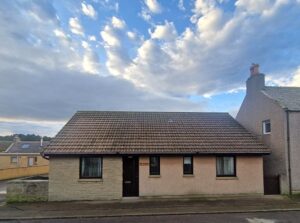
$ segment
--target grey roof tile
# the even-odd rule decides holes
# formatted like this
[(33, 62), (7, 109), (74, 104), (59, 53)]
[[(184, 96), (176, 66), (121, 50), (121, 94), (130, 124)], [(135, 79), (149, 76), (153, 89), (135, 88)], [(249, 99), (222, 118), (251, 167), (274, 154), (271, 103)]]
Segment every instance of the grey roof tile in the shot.
[(49, 142), (45, 141), (43, 143), (43, 147), (42, 147), (40, 146), (40, 142), (38, 141), (22, 141), (20, 142), (14, 142), (9, 148), (6, 152), (7, 153), (39, 153), (43, 151), (43, 148), (49, 144)]
[(265, 95), (279, 103), (279, 104), (282, 108), (286, 108), (293, 111), (300, 111), (300, 87), (265, 87), (262, 91)]

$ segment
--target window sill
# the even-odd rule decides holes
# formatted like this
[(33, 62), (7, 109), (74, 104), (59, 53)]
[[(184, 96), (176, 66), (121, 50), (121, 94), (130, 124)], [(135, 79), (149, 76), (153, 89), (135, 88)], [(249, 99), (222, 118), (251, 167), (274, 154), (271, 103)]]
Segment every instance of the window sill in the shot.
[(160, 178), (162, 176), (160, 175), (149, 175), (149, 178)]
[(194, 177), (194, 174), (183, 174), (183, 177)]
[(223, 176), (225, 177), (219, 176), (221, 177), (216, 177), (216, 180), (238, 180), (238, 177), (234, 176)]
[(83, 179), (85, 178), (81, 179), (78, 179), (78, 182), (103, 182), (103, 179), (97, 178), (93, 179), (93, 178), (88, 179), (90, 178)]

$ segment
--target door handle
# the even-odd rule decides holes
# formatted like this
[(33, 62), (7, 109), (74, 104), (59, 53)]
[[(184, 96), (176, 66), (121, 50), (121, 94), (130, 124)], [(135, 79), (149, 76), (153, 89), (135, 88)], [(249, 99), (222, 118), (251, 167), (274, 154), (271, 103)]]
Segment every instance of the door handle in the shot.
[(132, 181), (126, 181), (123, 183), (128, 184), (132, 183), (130, 182)]

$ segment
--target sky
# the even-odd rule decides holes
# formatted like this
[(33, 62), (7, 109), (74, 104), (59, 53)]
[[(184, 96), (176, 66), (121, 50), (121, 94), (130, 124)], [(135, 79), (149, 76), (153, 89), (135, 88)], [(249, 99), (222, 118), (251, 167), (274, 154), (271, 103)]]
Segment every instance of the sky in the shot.
[(245, 82), (249, 76), (249, 68), (252, 63), (258, 63), (268, 85), (279, 86), (300, 86), (300, 0), (138, 0), (77, 0), (0, 0), (0, 135), (15, 134), (21, 133), (54, 136), (74, 113), (79, 110), (172, 111), (217, 112), (228, 112), (234, 117), (245, 95)]

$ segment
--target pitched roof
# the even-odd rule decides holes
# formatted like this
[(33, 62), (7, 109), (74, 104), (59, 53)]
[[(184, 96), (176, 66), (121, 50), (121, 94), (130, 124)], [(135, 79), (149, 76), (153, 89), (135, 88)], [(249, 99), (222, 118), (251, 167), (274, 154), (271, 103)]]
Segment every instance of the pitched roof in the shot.
[(300, 111), (300, 87), (265, 87), (262, 91), (265, 95), (279, 103), (279, 104), (282, 108), (286, 108), (293, 111)]
[(15, 142), (4, 152), (7, 153), (39, 153), (43, 151), (43, 148), (49, 144), (49, 142), (45, 141), (43, 142), (43, 146), (42, 148), (40, 145), (40, 141), (22, 141), (20, 142)]
[(44, 152), (45, 155), (64, 154), (157, 154), (202, 153), (206, 154), (213, 153), (269, 153), (269, 150), (227, 113), (198, 113), (176, 112), (122, 112), (88, 111), (82, 111), (76, 113), (51, 142)]

